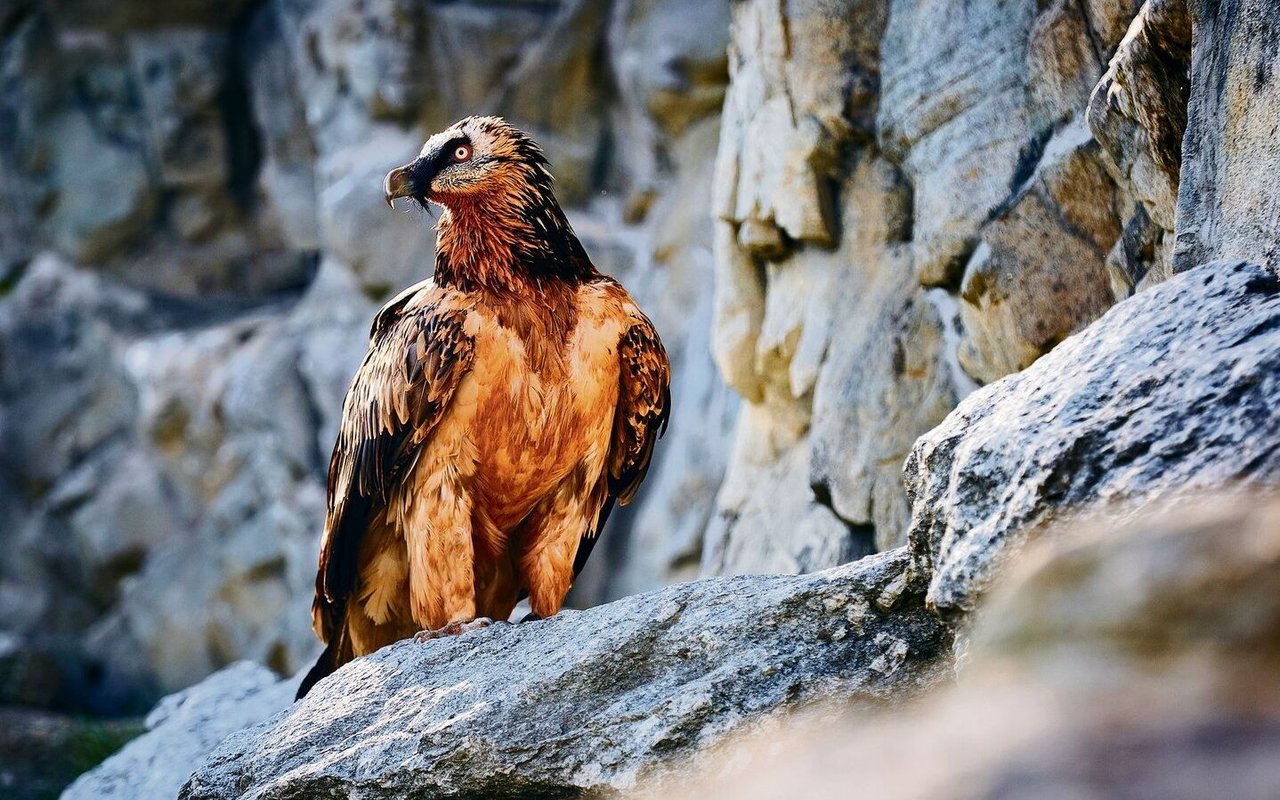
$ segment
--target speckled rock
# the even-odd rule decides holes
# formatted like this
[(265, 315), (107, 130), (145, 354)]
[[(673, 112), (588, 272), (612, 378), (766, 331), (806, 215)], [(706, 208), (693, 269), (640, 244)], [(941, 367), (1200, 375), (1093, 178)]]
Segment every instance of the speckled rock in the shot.
[(452, 639), (398, 643), (347, 666), (318, 685), (305, 700), (269, 722), (227, 738), (182, 790), (182, 799), (257, 798), (321, 794), (385, 798), (424, 795), (443, 798), (612, 795), (747, 726), (822, 698), (840, 697), (858, 707), (895, 702), (933, 683), (945, 670), (949, 634), (939, 622), (924, 611), (918, 585), (908, 584), (906, 552), (898, 550), (827, 572), (801, 577), (748, 577), (707, 579), (530, 624), (494, 627)]
[(1184, 491), (1218, 489), (1239, 483), (1272, 485), (1280, 482), (1280, 280), (1255, 264), (1212, 262), (1123, 301), (1086, 330), (1066, 340), (1031, 367), (968, 396), (939, 426), (917, 441), (904, 469), (912, 507), (910, 543), (917, 571), (930, 576), (929, 605), (947, 614), (970, 610), (1004, 564), (1033, 535), (1062, 515), (1106, 506), (1127, 507), (1158, 501)]
[[(845, 713), (831, 707), (754, 730), (673, 775), (652, 782), (636, 795), (647, 800), (770, 800), (774, 798), (889, 797), (899, 800), (1059, 800), (1064, 797), (1271, 800), (1280, 779), (1280, 688), (1272, 678), (1280, 666), (1280, 506), (1274, 496), (1231, 493), (1168, 504), (1132, 520), (1096, 515), (1037, 542), (1016, 562), (977, 618), (956, 683), (892, 714)], [(947, 758), (921, 758), (921, 754), (950, 750)]]

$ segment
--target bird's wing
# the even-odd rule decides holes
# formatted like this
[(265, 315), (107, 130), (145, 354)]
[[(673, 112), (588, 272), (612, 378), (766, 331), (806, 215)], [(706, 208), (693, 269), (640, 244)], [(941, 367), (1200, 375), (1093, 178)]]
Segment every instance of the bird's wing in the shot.
[(406, 474), (446, 410), (457, 387), (470, 368), (474, 351), (473, 337), (464, 330), (470, 308), (460, 293), (439, 289), (427, 281), (399, 295), (384, 307), (374, 321), (369, 349), (345, 399), (339, 433), (331, 459), (328, 478), (328, 508), (316, 582), (313, 623), (322, 640), (328, 642), (344, 611), (346, 597), (354, 588), (360, 542), (371, 518), (386, 506), (391, 489)]
[(626, 505), (633, 499), (648, 470), (656, 440), (665, 433), (670, 411), (670, 364), (659, 336), (649, 319), (636, 309), (630, 314), (631, 324), (624, 332), (618, 346), (620, 369), (618, 403), (615, 413), (609, 452), (607, 458), (607, 497), (594, 527), (584, 532), (575, 558), (574, 575), (578, 574), (586, 563), (597, 537), (615, 503)]

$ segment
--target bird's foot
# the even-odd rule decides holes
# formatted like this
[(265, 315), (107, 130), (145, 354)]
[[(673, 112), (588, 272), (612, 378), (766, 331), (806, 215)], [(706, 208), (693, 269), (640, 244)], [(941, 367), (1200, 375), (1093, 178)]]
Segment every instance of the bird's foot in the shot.
[(520, 620), (520, 624), (532, 622), (539, 621), (543, 619), (543, 617), (536, 613), (531, 611), (527, 614)]
[(495, 620), (488, 617), (479, 617), (469, 621), (454, 621), (436, 630), (423, 630), (414, 635), (414, 640), (418, 642), (424, 642), (429, 640), (461, 635), (470, 631), (486, 628), (496, 624)]

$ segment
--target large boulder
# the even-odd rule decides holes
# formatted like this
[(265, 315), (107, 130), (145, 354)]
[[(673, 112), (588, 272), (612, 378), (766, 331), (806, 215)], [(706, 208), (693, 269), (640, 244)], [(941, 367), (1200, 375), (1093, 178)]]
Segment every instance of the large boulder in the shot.
[(890, 797), (899, 800), (1060, 800), (1064, 798), (1158, 798), (1174, 800), (1226, 797), (1254, 800), (1274, 799), (1280, 780), (1280, 694), (1274, 677), (1280, 661), (1280, 502), (1247, 494), (1196, 498), (1192, 506), (1170, 507), (1128, 522), (1103, 517), (1036, 543), (1013, 566), (978, 618), (957, 684), (932, 695), (905, 712), (842, 715), (826, 709), (759, 730), (637, 794), (642, 798), (763, 800), (775, 798)]
[(951, 639), (946, 628), (923, 609), (920, 585), (908, 582), (906, 553), (901, 549), (830, 571), (803, 577), (750, 577), (707, 579), (530, 624), (501, 626), (429, 643), (401, 642), (355, 662), (319, 684), (305, 700), (269, 722), (227, 738), (182, 790), (183, 799), (319, 796), (478, 798), (527, 796), (556, 797), (624, 789), (737, 730), (814, 701), (833, 698), (862, 707), (900, 701), (948, 674), (945, 655)]
[(1009, 557), (1032, 535), (1063, 514), (1105, 506), (1133, 506), (1189, 490), (1223, 488), (1240, 482), (1273, 484), (1280, 480), (1280, 279), (1261, 267), (1215, 261), (1123, 301), (1082, 333), (1070, 338), (1030, 368), (970, 395), (945, 421), (918, 441), (904, 467), (912, 507), (910, 543), (917, 570), (930, 576), (928, 603), (946, 614), (969, 610)]

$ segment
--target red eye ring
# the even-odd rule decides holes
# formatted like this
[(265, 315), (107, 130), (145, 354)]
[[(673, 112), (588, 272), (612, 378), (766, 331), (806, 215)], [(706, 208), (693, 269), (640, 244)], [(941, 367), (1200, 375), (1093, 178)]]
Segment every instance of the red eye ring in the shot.
[(456, 162), (464, 162), (469, 160), (472, 156), (472, 149), (470, 145), (464, 144), (460, 144), (455, 149), (453, 153), (453, 160)]

